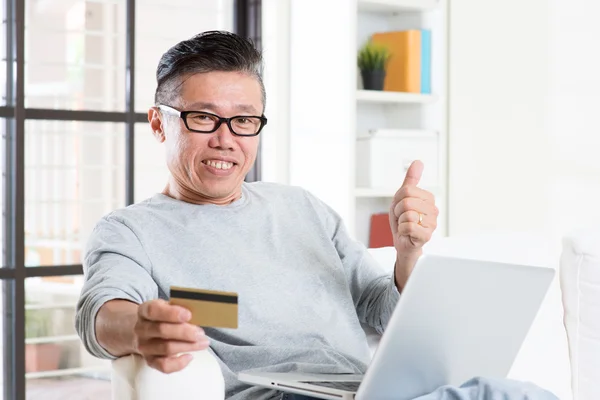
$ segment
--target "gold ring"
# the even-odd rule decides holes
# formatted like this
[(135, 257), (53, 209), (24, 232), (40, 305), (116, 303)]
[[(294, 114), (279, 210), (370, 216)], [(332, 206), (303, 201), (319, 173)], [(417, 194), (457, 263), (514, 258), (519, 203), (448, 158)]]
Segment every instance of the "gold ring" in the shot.
[(423, 220), (423, 214), (421, 213), (419, 213), (419, 220), (418, 224), (421, 225)]

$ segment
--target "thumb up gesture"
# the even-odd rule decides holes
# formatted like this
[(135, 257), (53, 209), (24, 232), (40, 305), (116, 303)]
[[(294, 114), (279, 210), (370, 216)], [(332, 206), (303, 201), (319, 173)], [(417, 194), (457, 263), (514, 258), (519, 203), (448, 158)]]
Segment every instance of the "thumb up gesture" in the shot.
[(435, 204), (435, 199), (433, 194), (418, 187), (424, 168), (423, 162), (417, 160), (412, 163), (407, 171), (404, 182), (395, 195), (389, 211), (389, 218), (395, 247), (399, 258), (410, 258), (414, 255), (420, 255), (422, 246), (430, 240), (433, 233), (437, 226), (439, 211)]

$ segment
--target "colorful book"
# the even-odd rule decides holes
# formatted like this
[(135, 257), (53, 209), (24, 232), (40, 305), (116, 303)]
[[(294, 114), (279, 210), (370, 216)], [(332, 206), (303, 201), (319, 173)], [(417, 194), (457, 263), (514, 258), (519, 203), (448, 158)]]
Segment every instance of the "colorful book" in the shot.
[(421, 93), (426, 94), (431, 94), (432, 90), (431, 89), (431, 30), (422, 29), (421, 32)]
[(370, 224), (369, 241), (369, 248), (379, 248), (384, 247), (393, 246), (393, 238), (389, 220), (389, 216), (388, 213), (378, 213), (371, 216)]
[(413, 30), (382, 32), (373, 34), (371, 39), (374, 43), (384, 45), (390, 49), (391, 55), (387, 68), (386, 77), (384, 83), (384, 91), (390, 91), (416, 93), (431, 93), (431, 30), (420, 29), (418, 30)]

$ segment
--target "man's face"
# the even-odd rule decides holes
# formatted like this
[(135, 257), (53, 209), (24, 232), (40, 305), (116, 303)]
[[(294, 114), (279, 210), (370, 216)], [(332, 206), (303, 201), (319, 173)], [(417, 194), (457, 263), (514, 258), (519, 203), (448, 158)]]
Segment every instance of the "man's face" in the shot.
[[(213, 133), (198, 133), (189, 131), (181, 118), (165, 115), (168, 121), (162, 123), (166, 148), (167, 165), (180, 192), (190, 200), (209, 201), (228, 203), (239, 197), (243, 180), (255, 161), (259, 142), (259, 136), (243, 137), (234, 135), (225, 122)], [(210, 72), (196, 74), (187, 78), (179, 88), (180, 96), (174, 103), (168, 105), (181, 111), (203, 111), (212, 113), (222, 117), (229, 117), (241, 115), (258, 116), (263, 114), (262, 94), (260, 85), (257, 79), (247, 74), (236, 72)]]

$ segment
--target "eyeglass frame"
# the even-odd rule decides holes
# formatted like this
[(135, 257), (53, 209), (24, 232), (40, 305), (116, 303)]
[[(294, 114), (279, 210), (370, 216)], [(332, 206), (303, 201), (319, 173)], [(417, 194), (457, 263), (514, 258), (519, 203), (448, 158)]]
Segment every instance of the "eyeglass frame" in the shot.
[[(197, 133), (210, 134), (218, 130), (223, 123), (226, 123), (231, 133), (240, 137), (253, 137), (259, 135), (262, 130), (267, 123), (267, 118), (263, 115), (259, 116), (251, 115), (238, 115), (227, 118), (220, 116), (216, 114), (204, 111), (196, 111), (192, 110), (188, 111), (180, 111), (168, 105), (161, 104), (156, 107), (172, 115), (177, 116), (183, 120), (184, 124), (189, 131)], [(202, 131), (189, 128), (186, 116), (193, 113), (200, 113), (215, 117), (218, 120), (214, 129), (210, 131)], [(253, 134), (239, 134), (235, 132), (231, 125), (231, 120), (242, 117), (245, 118), (257, 118), (262, 122), (257, 132)]]

